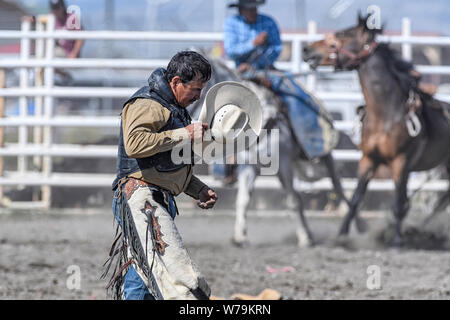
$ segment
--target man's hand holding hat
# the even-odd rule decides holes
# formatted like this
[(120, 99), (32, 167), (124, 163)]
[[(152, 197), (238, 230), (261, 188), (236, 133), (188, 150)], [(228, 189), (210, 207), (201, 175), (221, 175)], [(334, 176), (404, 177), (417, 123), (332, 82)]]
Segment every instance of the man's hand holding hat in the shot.
[(189, 134), (191, 140), (194, 141), (201, 141), (206, 130), (208, 130), (209, 126), (207, 123), (197, 122), (195, 122), (185, 127)]

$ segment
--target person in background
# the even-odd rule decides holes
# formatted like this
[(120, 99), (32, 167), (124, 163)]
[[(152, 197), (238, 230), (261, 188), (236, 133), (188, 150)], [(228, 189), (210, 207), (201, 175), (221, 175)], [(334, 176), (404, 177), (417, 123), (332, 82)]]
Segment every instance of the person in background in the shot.
[(224, 28), (225, 37), (224, 38), (224, 48), (227, 56), (233, 59), (240, 72), (244, 72), (252, 68), (258, 70), (269, 68), (273, 68), (274, 63), (280, 55), (282, 48), (282, 44), (278, 27), (276, 23), (271, 17), (258, 13), (257, 7), (263, 4), (265, 0), (240, 0), (239, 2), (229, 5), (229, 7), (237, 7), (240, 14), (229, 17), (226, 21)]
[[(237, 69), (240, 73), (242, 78), (254, 81), (270, 89), (281, 97), (286, 105), (294, 134), (305, 152), (306, 156), (310, 159), (319, 157), (327, 153), (328, 143), (325, 143), (324, 130), (319, 123), (319, 116), (323, 113), (323, 109), (317, 100), (305, 91), (295, 80), (295, 76), (288, 72), (282, 72), (276, 69), (274, 65), (282, 50), (282, 42), (277, 24), (270, 16), (258, 13), (258, 7), (264, 4), (266, 0), (239, 0), (238, 2), (230, 4), (230, 8), (238, 8), (238, 14), (228, 17), (224, 25), (224, 47), (226, 55), (234, 61)], [(331, 120), (326, 116), (327, 121), (329, 126)]]
[[(69, 14), (67, 11), (67, 7), (64, 0), (50, 0), (50, 6), (51, 12), (55, 17), (55, 30), (67, 30), (78, 31), (82, 30), (80, 21), (78, 17), (73, 14)], [(56, 41), (55, 52), (55, 56), (61, 58), (79, 58), (84, 41), (81, 39), (58, 39)]]

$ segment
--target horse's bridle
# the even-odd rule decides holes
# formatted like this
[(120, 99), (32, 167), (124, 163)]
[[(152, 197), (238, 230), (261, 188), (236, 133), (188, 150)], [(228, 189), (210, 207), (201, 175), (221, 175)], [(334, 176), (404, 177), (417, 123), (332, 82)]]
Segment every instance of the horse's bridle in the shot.
[(336, 67), (338, 67), (338, 57), (340, 53), (350, 59), (344, 64), (339, 67), (347, 68), (354, 67), (371, 55), (378, 45), (377, 41), (372, 41), (370, 44), (365, 44), (360, 52), (355, 53), (347, 49), (342, 46), (336, 46), (334, 50), (330, 50), (330, 59), (334, 61)]

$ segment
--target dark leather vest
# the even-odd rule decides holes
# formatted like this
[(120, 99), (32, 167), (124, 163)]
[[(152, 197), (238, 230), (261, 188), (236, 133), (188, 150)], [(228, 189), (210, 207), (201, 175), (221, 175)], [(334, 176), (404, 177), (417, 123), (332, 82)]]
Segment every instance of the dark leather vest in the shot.
[[(191, 117), (185, 108), (181, 108), (176, 102), (169, 85), (165, 78), (165, 71), (162, 67), (153, 72), (149, 79), (149, 86), (142, 87), (125, 102), (123, 107), (137, 99), (142, 98), (154, 100), (170, 111), (170, 116), (168, 121), (165, 126), (158, 131), (157, 133), (185, 127), (191, 123)], [(112, 186), (114, 191), (116, 189), (120, 179), (121, 179), (132, 173), (153, 167), (162, 172), (168, 172), (178, 170), (188, 165), (184, 163), (178, 164), (173, 163), (171, 156), (171, 150), (165, 151), (146, 158), (130, 158), (127, 154), (124, 147), (122, 123), (121, 122), (118, 147), (117, 174)], [(190, 164), (194, 164), (193, 158)]]

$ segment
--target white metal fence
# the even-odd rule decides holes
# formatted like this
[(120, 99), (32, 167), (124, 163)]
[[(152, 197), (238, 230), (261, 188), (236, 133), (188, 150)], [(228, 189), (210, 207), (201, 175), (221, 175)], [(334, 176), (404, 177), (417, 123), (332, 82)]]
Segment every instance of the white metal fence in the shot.
[[(15, 97), (19, 99), (19, 117), (0, 117), (0, 127), (19, 127), (17, 144), (0, 144), (0, 157), (17, 157), (18, 168), (17, 172), (1, 172), (0, 186), (29, 185), (42, 187), (42, 206), (49, 207), (51, 197), (51, 186), (109, 186), (114, 175), (72, 174), (52, 173), (52, 158), (57, 156), (62, 157), (116, 157), (116, 146), (102, 146), (58, 145), (52, 144), (52, 129), (56, 127), (106, 127), (117, 128), (120, 120), (116, 117), (54, 117), (54, 97), (96, 97), (125, 98), (131, 95), (138, 88), (76, 87), (55, 87), (55, 68), (136, 69), (152, 69), (167, 64), (168, 60), (114, 59), (62, 59), (54, 57), (55, 39), (116, 40), (159, 41), (194, 41), (221, 42), (223, 35), (219, 33), (147, 32), (111, 31), (55, 31), (53, 17), (48, 16), (45, 24), (38, 19), (35, 31), (31, 31), (29, 22), (23, 21), (21, 31), (0, 31), (0, 39), (20, 39), (21, 44), (20, 59), (0, 59), (0, 69), (20, 68), (20, 86), (13, 88), (0, 88), (0, 104), (7, 97)], [(323, 35), (317, 34), (315, 22), (309, 22), (308, 34), (282, 34), (282, 40), (291, 44), (291, 61), (277, 63), (279, 68), (307, 74), (307, 87), (319, 98), (325, 102), (353, 102), (355, 106), (363, 101), (362, 94), (353, 92), (339, 92), (317, 91), (315, 75), (302, 60), (302, 46), (306, 43), (322, 39)], [(423, 37), (411, 36), (409, 19), (403, 19), (403, 34), (399, 36), (379, 36), (379, 40), (401, 45), (404, 58), (412, 59), (412, 46), (417, 45), (450, 46), (450, 37)], [(436, 180), (423, 184), (417, 179), (408, 184), (410, 189), (416, 189), (420, 187), (424, 190), (437, 191), (447, 189), (448, 181)], [(417, 66), (418, 70), (425, 74), (450, 75), (450, 66)], [(360, 157), (360, 152), (352, 150), (335, 150), (334, 155), (336, 159), (344, 161), (357, 161)], [(332, 188), (328, 178), (314, 183), (297, 183), (297, 188), (323, 190)], [(370, 183), (369, 190), (393, 190), (393, 185), (391, 181), (378, 180)], [(257, 187), (280, 187), (275, 178), (262, 177), (257, 180)], [(27, 157), (32, 157), (39, 163), (42, 170), (38, 172), (27, 171)], [(352, 120), (336, 121), (336, 128), (349, 132), (352, 128)], [(32, 116), (27, 114), (27, 101), (33, 97), (35, 105), (35, 114)], [(344, 179), (343, 186), (347, 189), (354, 189), (356, 182), (352, 179)], [(28, 85), (28, 77), (32, 69), (37, 76), (33, 87)], [(31, 40), (35, 40), (35, 56), (30, 55)], [(29, 130), (33, 130), (34, 143), (28, 143)], [(450, 95), (437, 95), (438, 98), (450, 102)], [(332, 72), (330, 68), (323, 68), (318, 71), (326, 73)], [(216, 183), (209, 177), (202, 177), (212, 184)]]

